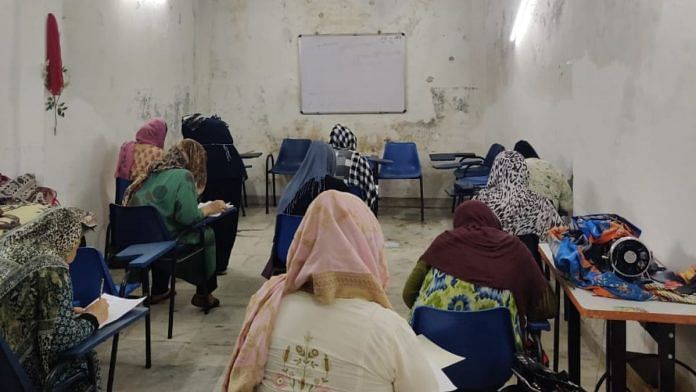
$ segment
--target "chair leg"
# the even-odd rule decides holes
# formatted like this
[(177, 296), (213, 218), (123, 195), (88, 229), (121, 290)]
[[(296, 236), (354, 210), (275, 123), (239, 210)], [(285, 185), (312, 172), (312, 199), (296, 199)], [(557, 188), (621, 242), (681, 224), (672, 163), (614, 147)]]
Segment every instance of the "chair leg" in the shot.
[(452, 196), (452, 200), (451, 211), (453, 214), (455, 210), (456, 201), (457, 202), (458, 197), (456, 194)]
[(242, 215), (242, 216), (246, 216), (246, 212), (245, 209), (248, 205), (246, 192), (245, 181), (242, 181), (242, 197), (243, 197), (240, 203), (240, 207)]
[(419, 176), (420, 188), (420, 200), (421, 218), (421, 222), (424, 222), (424, 205), (423, 186), (423, 180), (422, 175), (420, 178)]
[(272, 173), (272, 182), (273, 200), (273, 206), (276, 207), (277, 205), (276, 186), (276, 178), (274, 173)]
[[(145, 345), (146, 357), (145, 366), (147, 369), (151, 368), (151, 316), (149, 310), (145, 317), (145, 339), (146, 347)], [(145, 298), (144, 302), (146, 307), (150, 310), (150, 301), (151, 295), (149, 281), (149, 269), (143, 271), (142, 289), (142, 293)]]
[(170, 294), (168, 322), (168, 339), (172, 339), (173, 333), (173, 324), (174, 310), (175, 292), (176, 276), (175, 272), (176, 264), (176, 259), (172, 264), (172, 270), (170, 284)]
[(111, 353), (109, 370), (107, 384), (107, 392), (111, 392), (113, 389), (113, 384), (115, 372), (115, 366), (117, 355), (118, 345), (119, 339), (119, 335), (118, 333), (114, 335), (113, 340)]
[(266, 214), (270, 213), (269, 212), (269, 186), (268, 171), (266, 171), (265, 178), (265, 200)]

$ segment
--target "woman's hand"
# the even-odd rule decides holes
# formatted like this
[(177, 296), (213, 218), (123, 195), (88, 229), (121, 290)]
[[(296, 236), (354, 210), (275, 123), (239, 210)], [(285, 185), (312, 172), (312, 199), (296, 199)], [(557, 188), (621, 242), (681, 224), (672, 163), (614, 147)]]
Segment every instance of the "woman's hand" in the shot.
[(225, 202), (221, 200), (216, 200), (206, 205), (201, 208), (203, 215), (207, 217), (208, 216), (216, 214), (221, 213), (227, 210), (228, 208)]
[(108, 313), (109, 305), (107, 301), (102, 298), (95, 302), (84, 311), (91, 314), (96, 317), (100, 325), (104, 323), (108, 318)]
[(81, 314), (85, 312), (85, 308), (81, 307), (74, 307), (73, 310), (74, 313), (77, 314)]

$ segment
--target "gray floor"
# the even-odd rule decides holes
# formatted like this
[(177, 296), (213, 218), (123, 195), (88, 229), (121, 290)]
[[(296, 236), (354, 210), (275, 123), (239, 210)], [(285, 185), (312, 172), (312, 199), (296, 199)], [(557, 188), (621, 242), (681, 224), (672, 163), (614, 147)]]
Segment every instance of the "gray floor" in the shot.
[[(219, 390), (221, 379), (243, 319), (248, 298), (265, 281), (259, 274), (268, 258), (274, 225), (273, 215), (266, 215), (262, 208), (250, 208), (240, 221), (238, 238), (232, 254), (229, 273), (219, 278), (219, 288), (215, 294), (221, 301), (221, 307), (206, 315), (188, 303), (195, 288), (185, 283), (178, 284), (173, 340), (166, 339), (167, 319), (167, 305), (152, 306), (152, 369), (144, 369), (144, 324), (136, 324), (122, 335), (119, 347), (114, 390), (143, 391), (165, 390), (186, 391), (204, 391)], [(413, 264), (437, 234), (451, 226), (451, 215), (448, 209), (426, 209), (426, 224), (420, 224), (418, 209), (396, 209), (382, 208), (380, 219), (387, 243), (386, 253), (392, 278), (388, 294), (397, 312), (405, 316), (407, 310), (401, 299), (400, 292)], [(590, 390), (603, 371), (603, 362), (583, 343), (583, 385)], [(102, 361), (102, 377), (105, 385), (111, 344), (106, 343), (98, 350)], [(544, 345), (549, 355), (552, 347), (551, 333), (546, 333)], [(561, 366), (566, 364), (564, 344), (561, 344)], [(565, 342), (565, 330), (562, 324), (561, 342)]]

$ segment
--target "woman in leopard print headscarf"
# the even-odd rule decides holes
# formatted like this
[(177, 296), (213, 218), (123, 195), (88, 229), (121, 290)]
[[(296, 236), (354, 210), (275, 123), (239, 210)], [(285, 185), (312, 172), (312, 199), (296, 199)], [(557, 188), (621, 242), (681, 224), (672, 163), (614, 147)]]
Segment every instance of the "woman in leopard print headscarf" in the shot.
[[(15, 229), (0, 238), (0, 335), (16, 355), (34, 384), (40, 390), (53, 390), (52, 386), (46, 385), (48, 372), (56, 365), (60, 353), (75, 346), (93, 334), (99, 327), (99, 316), (103, 322), (106, 317), (105, 308), (99, 311), (92, 307), (85, 309), (73, 309), (73, 292), (68, 265), (75, 257), (85, 224), (89, 225), (89, 214), (74, 208), (57, 208), (49, 210), (33, 221)], [(86, 358), (73, 361), (67, 365), (54, 381), (58, 384), (79, 375), (84, 375), (79, 385), (71, 385), (70, 390), (87, 390), (88, 361), (96, 372), (96, 385), (99, 386), (99, 365), (96, 354), (92, 352)]]
[(514, 151), (505, 151), (497, 156), (493, 164), (486, 189), (481, 190), (474, 198), (485, 203), (496, 215), (501, 222), (503, 230), (513, 235), (519, 236), (531, 234), (536, 235), (542, 239), (546, 237), (548, 230), (563, 223), (557, 211), (549, 201), (529, 189), (529, 172), (524, 159), (522, 155)]

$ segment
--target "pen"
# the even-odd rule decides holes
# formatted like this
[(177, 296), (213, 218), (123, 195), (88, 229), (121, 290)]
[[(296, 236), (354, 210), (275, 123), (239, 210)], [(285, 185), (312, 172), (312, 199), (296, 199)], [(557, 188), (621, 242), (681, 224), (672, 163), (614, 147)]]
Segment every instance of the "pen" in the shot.
[(100, 288), (100, 292), (99, 297), (100, 299), (104, 292), (104, 278), (101, 279)]

